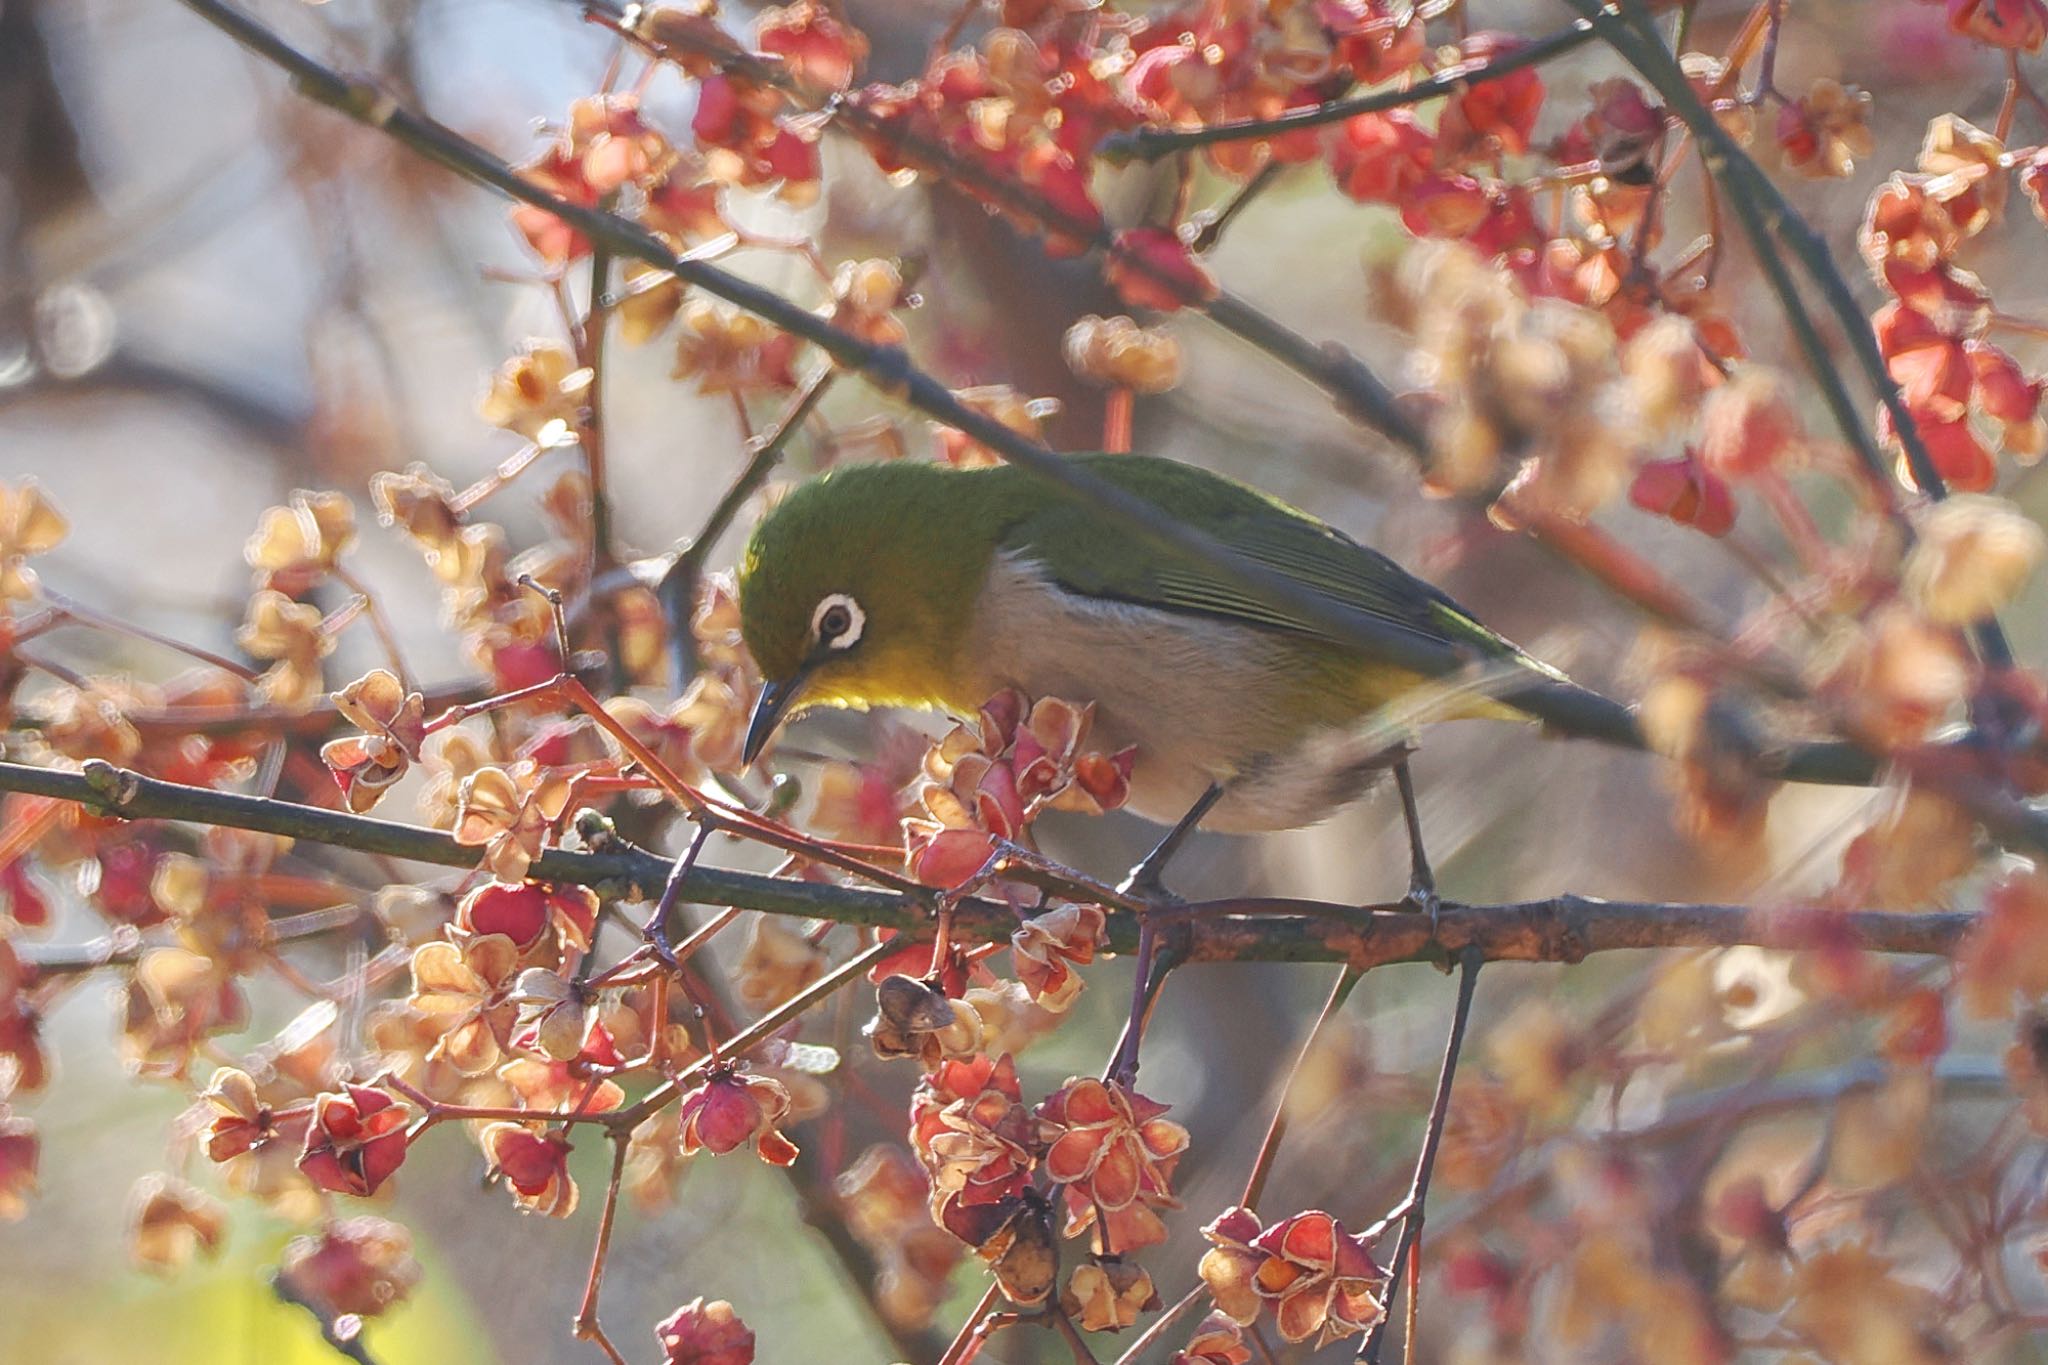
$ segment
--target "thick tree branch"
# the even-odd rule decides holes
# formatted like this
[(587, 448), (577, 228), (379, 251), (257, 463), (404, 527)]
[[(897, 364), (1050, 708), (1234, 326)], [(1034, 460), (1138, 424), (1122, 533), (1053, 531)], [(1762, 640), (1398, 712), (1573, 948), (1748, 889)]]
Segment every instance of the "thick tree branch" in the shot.
[[(1186, 962), (1272, 961), (1343, 962), (1361, 970), (1399, 962), (1448, 961), (1475, 947), (1485, 961), (1576, 962), (1593, 953), (1630, 949), (1751, 945), (1792, 948), (1847, 944), (1882, 953), (1952, 955), (1977, 917), (1959, 912), (1898, 913), (1857, 911), (1826, 915), (1731, 905), (1602, 900), (1568, 895), (1494, 906), (1444, 903), (1437, 928), (1399, 902), (1365, 908), (1299, 899), (1249, 898), (1213, 900), (1153, 913), (1187, 920)], [(173, 820), (248, 829), (447, 867), (474, 868), (480, 852), (439, 831), (273, 799), (165, 782), (94, 760), (81, 773), (0, 762), (0, 789), (75, 802), (112, 817)], [(699, 866), (683, 878), (679, 900), (917, 933), (931, 926), (930, 906), (919, 896)], [(673, 870), (672, 860), (630, 845), (603, 853), (550, 849), (533, 863), (532, 876), (643, 900), (658, 894)], [(1017, 923), (1010, 907), (986, 900), (965, 900), (952, 911), (951, 932), (977, 942), (1006, 942)], [(1138, 944), (1137, 916), (1111, 909), (1107, 934), (1111, 950), (1129, 954)]]

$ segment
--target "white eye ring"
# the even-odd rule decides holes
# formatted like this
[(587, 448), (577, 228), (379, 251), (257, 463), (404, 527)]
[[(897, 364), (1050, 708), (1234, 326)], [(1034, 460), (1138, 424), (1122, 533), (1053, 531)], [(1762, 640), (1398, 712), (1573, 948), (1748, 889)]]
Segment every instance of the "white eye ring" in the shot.
[[(861, 639), (865, 623), (864, 611), (852, 596), (841, 593), (831, 593), (821, 599), (814, 610), (811, 626), (813, 639), (836, 652), (849, 649)], [(835, 622), (835, 628), (827, 633), (828, 621)], [(842, 618), (845, 624), (836, 625)]]

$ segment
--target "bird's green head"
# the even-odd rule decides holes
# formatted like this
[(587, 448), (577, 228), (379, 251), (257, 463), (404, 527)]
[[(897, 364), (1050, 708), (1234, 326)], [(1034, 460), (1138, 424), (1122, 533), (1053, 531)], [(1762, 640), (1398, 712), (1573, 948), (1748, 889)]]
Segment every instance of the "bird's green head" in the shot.
[(971, 475), (930, 465), (900, 463), (846, 467), (793, 489), (757, 526), (738, 574), (742, 633), (765, 681), (744, 748), (750, 762), (783, 719), (811, 706), (973, 707), (959, 697), (957, 654), (994, 549), (996, 531)]

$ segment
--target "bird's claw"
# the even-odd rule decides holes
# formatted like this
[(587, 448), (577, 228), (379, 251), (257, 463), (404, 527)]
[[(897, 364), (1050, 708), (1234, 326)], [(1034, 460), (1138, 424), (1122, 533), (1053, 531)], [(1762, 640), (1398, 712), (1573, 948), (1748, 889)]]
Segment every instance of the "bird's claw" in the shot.
[(1158, 902), (1172, 899), (1172, 894), (1165, 885), (1161, 871), (1157, 868), (1141, 865), (1114, 888), (1119, 895), (1141, 902)]
[(1433, 882), (1421, 879), (1412, 881), (1403, 901), (1404, 908), (1411, 911), (1427, 914), (1429, 923), (1431, 941), (1436, 941), (1439, 937), (1442, 903)]

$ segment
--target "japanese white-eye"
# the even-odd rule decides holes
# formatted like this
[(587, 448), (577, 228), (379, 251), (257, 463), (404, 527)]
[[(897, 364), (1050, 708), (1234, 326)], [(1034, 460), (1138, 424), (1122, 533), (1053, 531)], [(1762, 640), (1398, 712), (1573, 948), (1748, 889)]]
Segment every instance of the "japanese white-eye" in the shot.
[[(743, 636), (765, 679), (745, 745), (750, 762), (784, 719), (811, 706), (927, 708), (967, 715), (1003, 688), (1097, 705), (1091, 748), (1137, 747), (1129, 806), (1143, 816), (1170, 823), (1217, 785), (1222, 794), (1203, 822), (1211, 830), (1250, 831), (1310, 825), (1359, 795), (1386, 765), (1390, 733), (1367, 718), (1429, 684), (1423, 675), (1391, 664), (1234, 586), (1227, 577), (1134, 537), (1104, 514), (1019, 467), (970, 469), (904, 462), (846, 467), (797, 487), (758, 524), (738, 577)], [(1568, 684), (1391, 560), (1293, 507), (1228, 478), (1177, 462), (1128, 454), (1068, 457), (1246, 557), (1333, 601), (1445, 643), (1509, 679), (1508, 685), (1440, 697), (1433, 718), (1533, 718), (1516, 678), (1553, 698), (1563, 695), (1610, 740), (1632, 730), (1624, 708)]]
[[(1224, 790), (1203, 824), (1226, 832), (1309, 826), (1358, 795), (1385, 766), (1390, 733), (1363, 720), (1431, 680), (1376, 658), (1237, 589), (1227, 579), (1127, 533), (1102, 514), (1023, 470), (894, 463), (848, 467), (796, 487), (760, 522), (739, 569), (740, 628), (766, 680), (745, 747), (750, 762), (784, 718), (812, 706), (912, 706), (968, 715), (1003, 688), (1097, 704), (1092, 747), (1138, 746), (1129, 807), (1156, 821), (1174, 821), (1215, 783)], [(1135, 454), (1080, 454), (1069, 458), (1237, 551), (1340, 603), (1457, 647), (1495, 670), (1570, 686), (1392, 560), (1258, 490), (1192, 466)], [(1531, 717), (1493, 694), (1470, 692), (1441, 700), (1437, 716)]]

